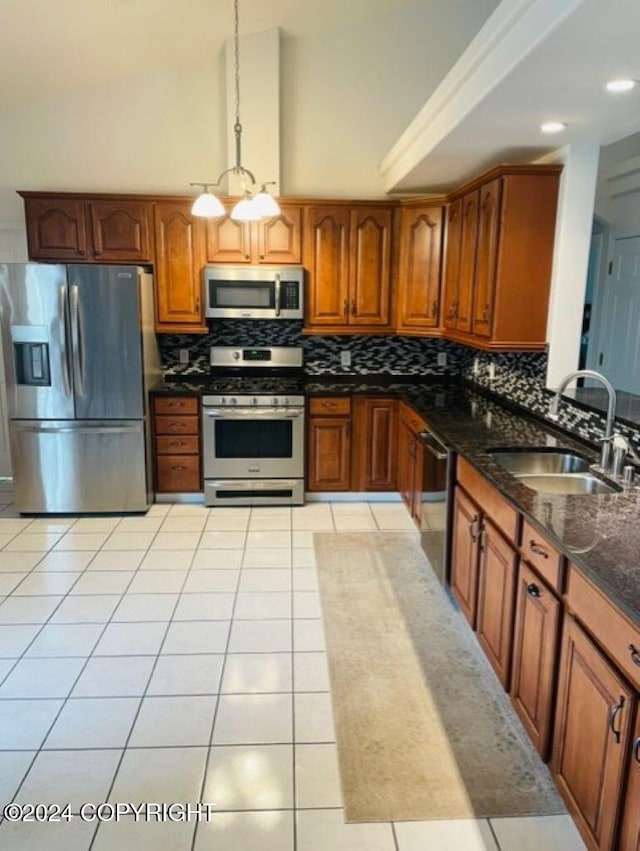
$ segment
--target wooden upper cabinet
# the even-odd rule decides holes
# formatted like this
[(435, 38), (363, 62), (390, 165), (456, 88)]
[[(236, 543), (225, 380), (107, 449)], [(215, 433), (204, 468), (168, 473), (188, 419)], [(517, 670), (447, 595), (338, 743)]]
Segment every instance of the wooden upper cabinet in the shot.
[(66, 260), (85, 261), (89, 259), (89, 254), (84, 201), (76, 199), (48, 198), (36, 198), (24, 196), (26, 226), (29, 258), (33, 260)]
[(121, 200), (123, 201), (97, 201), (87, 204), (92, 237), (93, 253), (95, 259), (103, 262), (148, 263), (152, 262), (152, 242), (150, 236), (150, 205), (143, 201)]
[(617, 847), (614, 843), (623, 780), (631, 734), (632, 710), (634, 706), (634, 694), (571, 616), (566, 615), (564, 624), (551, 764), (552, 775), (578, 828), (590, 849), (613, 849)]
[(382, 326), (389, 324), (390, 261), (392, 218), (391, 211), (367, 208), (359, 209), (350, 209), (350, 296), (349, 325)]
[(190, 215), (191, 202), (168, 202), (156, 202), (154, 210), (154, 225), (156, 245), (155, 285), (156, 297), (156, 330), (160, 332), (190, 332), (207, 330), (204, 318), (202, 290), (202, 270), (205, 260), (205, 229), (203, 220)]
[(342, 325), (348, 322), (349, 296), (349, 209), (344, 207), (319, 206), (308, 208), (305, 235), (307, 242), (305, 249), (306, 264), (309, 272), (308, 279), (307, 324), (325, 326)]
[(280, 203), (281, 213), (263, 221), (247, 223), (233, 221), (229, 215), (214, 219), (210, 219), (206, 221), (207, 239), (207, 262), (295, 264), (301, 263), (302, 207), (294, 204)]
[(449, 211), (446, 262), (444, 326), (446, 337), (490, 350), (540, 350), (545, 348), (546, 328), (560, 166), (535, 166), (500, 166), (452, 193)]
[(33, 260), (75, 261), (82, 262), (151, 263), (153, 258), (153, 246), (151, 237), (150, 204), (146, 199), (113, 198), (105, 197), (96, 198), (55, 195), (47, 196), (40, 193), (23, 193), (29, 256)]
[(369, 329), (389, 328), (390, 324), (389, 298), (390, 291), (392, 213), (390, 207), (366, 206), (350, 207), (335, 205), (323, 205), (307, 207), (305, 229), (305, 265), (309, 271), (307, 328), (332, 326), (337, 330), (349, 329), (354, 333)]
[(486, 337), (491, 336), (493, 303), (498, 247), (501, 181), (497, 178), (479, 189), (478, 224), (473, 293), (473, 307), (471, 329), (473, 334)]
[(397, 330), (412, 333), (427, 332), (440, 327), (441, 250), (443, 224), (443, 207), (421, 206), (401, 209), (400, 218), (400, 241), (397, 283)]

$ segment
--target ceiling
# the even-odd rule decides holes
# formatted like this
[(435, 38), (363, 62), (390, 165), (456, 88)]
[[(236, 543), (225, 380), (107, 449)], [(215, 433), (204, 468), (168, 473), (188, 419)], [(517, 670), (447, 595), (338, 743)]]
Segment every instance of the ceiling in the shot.
[[(461, 113), (448, 129), (437, 138), (424, 134), (423, 150), (412, 161), (397, 154), (393, 176), (386, 180), (386, 191), (418, 191), (426, 185), (436, 191), (449, 189), (480, 170), (500, 162), (530, 161), (568, 144), (591, 143), (606, 145), (640, 130), (640, 84), (629, 94), (611, 95), (603, 88), (607, 80), (622, 77), (640, 80), (640, 9), (636, 0), (556, 0), (557, 7), (575, 7), (545, 37), (522, 53), (520, 60), (501, 76), (496, 75), (493, 83), (473, 107)], [(563, 132), (549, 136), (539, 131), (540, 123), (552, 120), (568, 124)], [(438, 96), (437, 89), (423, 109), (426, 115)], [(520, 6), (542, 7), (545, 0), (532, 0)], [(516, 0), (505, 0), (501, 6), (516, 6)], [(393, 149), (388, 158), (394, 159)]]
[[(30, 98), (45, 98), (74, 88), (92, 86), (140, 74), (150, 70), (195, 62), (208, 52), (219, 51), (223, 41), (233, 34), (233, 0), (0, 0), (0, 106)], [(278, 26), (289, 35), (302, 36), (315, 31), (343, 26), (350, 27), (366, 17), (386, 13), (394, 8), (394, 0), (241, 0), (239, 8), (239, 33), (256, 32)]]

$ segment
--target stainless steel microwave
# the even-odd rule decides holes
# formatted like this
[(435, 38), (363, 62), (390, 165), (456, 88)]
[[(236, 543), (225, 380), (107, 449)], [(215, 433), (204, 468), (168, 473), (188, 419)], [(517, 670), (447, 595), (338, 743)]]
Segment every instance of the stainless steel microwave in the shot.
[(207, 318), (248, 319), (303, 319), (304, 303), (304, 269), (300, 266), (276, 266), (264, 265), (238, 266), (219, 264), (204, 267), (205, 313)]

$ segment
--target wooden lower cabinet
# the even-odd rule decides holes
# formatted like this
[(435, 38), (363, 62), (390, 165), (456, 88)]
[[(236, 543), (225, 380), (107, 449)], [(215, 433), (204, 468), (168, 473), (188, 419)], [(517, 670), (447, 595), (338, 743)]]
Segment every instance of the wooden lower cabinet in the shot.
[(478, 594), (476, 627), (478, 640), (504, 688), (508, 690), (510, 679), (515, 592), (517, 569), (517, 555), (514, 549), (502, 536), (495, 526), (485, 518), (479, 541), (480, 556), (478, 574)]
[(351, 399), (347, 396), (343, 397), (315, 397), (310, 399), (307, 438), (308, 452), (307, 491), (351, 491)]
[(353, 491), (396, 491), (396, 464), (397, 400), (386, 397), (360, 396), (354, 398), (353, 411), (354, 444), (353, 451)]
[(554, 779), (577, 826), (590, 849), (613, 851), (619, 812), (631, 733), (632, 712), (635, 698), (630, 688), (592, 642), (573, 617), (567, 614), (564, 622), (551, 767)]
[(631, 758), (628, 771), (626, 795), (621, 826), (619, 843), (620, 851), (640, 851), (640, 711), (636, 707), (637, 715), (631, 750)]
[(450, 588), (463, 614), (473, 629), (476, 624), (479, 556), (479, 543), (481, 511), (458, 486), (455, 490), (453, 510), (453, 527), (450, 572)]
[(555, 677), (561, 615), (561, 603), (526, 563), (521, 559), (518, 573), (511, 682), (510, 693), (513, 704), (533, 743), (541, 757), (546, 760), (549, 752), (553, 707)]
[(155, 396), (153, 400), (153, 417), (155, 476), (155, 491), (163, 493), (196, 492), (202, 491), (200, 449), (200, 420), (198, 399), (194, 396)]

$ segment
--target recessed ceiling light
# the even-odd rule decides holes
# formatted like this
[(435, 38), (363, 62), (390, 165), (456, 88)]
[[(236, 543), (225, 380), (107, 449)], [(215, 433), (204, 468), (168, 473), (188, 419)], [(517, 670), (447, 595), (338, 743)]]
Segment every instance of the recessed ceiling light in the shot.
[(633, 89), (636, 85), (636, 81), (632, 79), (617, 79), (607, 82), (606, 87), (607, 91), (614, 93), (618, 93), (627, 92)]
[(567, 125), (564, 123), (554, 121), (544, 122), (546, 123), (541, 124), (540, 128), (542, 132), (547, 133), (555, 133), (560, 132), (565, 129)]

